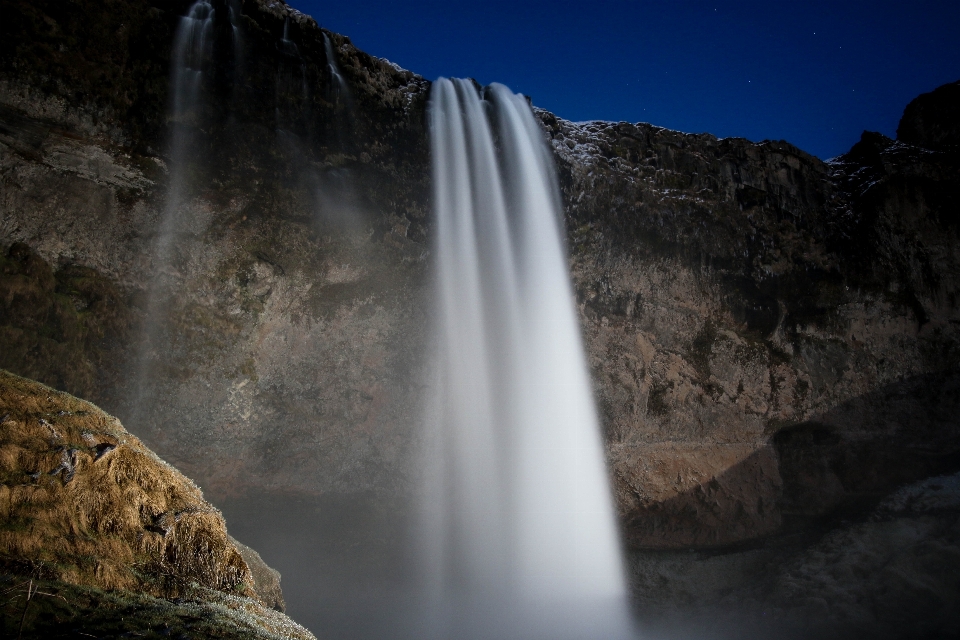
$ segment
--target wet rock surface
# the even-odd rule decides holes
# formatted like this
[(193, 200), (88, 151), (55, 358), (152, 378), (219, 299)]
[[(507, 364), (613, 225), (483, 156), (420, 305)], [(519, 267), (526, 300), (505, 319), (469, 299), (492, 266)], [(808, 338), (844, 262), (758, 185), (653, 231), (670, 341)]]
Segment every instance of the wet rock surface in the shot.
[(633, 551), (631, 559), (640, 615), (654, 635), (682, 632), (710, 638), (759, 637), (811, 638), (950, 638), (957, 630), (960, 589), (956, 577), (960, 568), (960, 507), (957, 474), (937, 477), (906, 486), (884, 498), (877, 507), (856, 521), (834, 522), (827, 532), (784, 538), (751, 548), (720, 552)]
[[(0, 275), (0, 365), (99, 400), (219, 499), (280, 490), (316, 495), (409, 496), (424, 377), (429, 317), (429, 163), (424, 122), (429, 83), (327, 32), (351, 99), (333, 92), (322, 31), (313, 20), (279, 2), (235, 2), (240, 48), (220, 47), (193, 131), (198, 151), (187, 169), (188, 187), (170, 261), (155, 258), (169, 182), (167, 89), (173, 33), (189, 2), (63, 3), (3, 1), (17, 28), (5, 27), (0, 82), (1, 249), (7, 257)], [(958, 310), (960, 157), (955, 146), (956, 85), (947, 85), (910, 103), (895, 141), (870, 131), (845, 156), (822, 162), (787, 143), (684, 134), (641, 123), (573, 123), (537, 110), (554, 153), (566, 212), (570, 263), (624, 534), (631, 547), (652, 554), (695, 548), (696, 566), (713, 576), (730, 562), (747, 581), (767, 571), (737, 545), (764, 545), (777, 567), (813, 545), (845, 519), (863, 524), (883, 498), (902, 485), (960, 470)], [(164, 292), (159, 348), (144, 355), (136, 352), (157, 278)], [(133, 382), (143, 369), (151, 372), (145, 392)], [(697, 598), (723, 598), (720, 587)]]

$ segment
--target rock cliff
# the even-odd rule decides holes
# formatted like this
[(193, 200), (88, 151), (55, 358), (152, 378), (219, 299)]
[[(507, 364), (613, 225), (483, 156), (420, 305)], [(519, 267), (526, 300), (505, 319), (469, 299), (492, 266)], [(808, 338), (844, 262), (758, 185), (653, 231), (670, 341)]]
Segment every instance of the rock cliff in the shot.
[(957, 170), (960, 157), (867, 133), (848, 154), (825, 163), (787, 144), (681, 134), (648, 125), (603, 123), (573, 124), (541, 113), (557, 154), (569, 216), (572, 263), (627, 534), (639, 546), (724, 545), (772, 533), (801, 520), (823, 516), (843, 505), (872, 500), (901, 484), (957, 467), (957, 376)]
[[(420, 407), (428, 310), (429, 202), (425, 112), (429, 82), (365, 52), (278, 1), (214, 2), (234, 9), (238, 47), (220, 47), (202, 94), (182, 219), (169, 261), (155, 256), (170, 180), (168, 90), (173, 33), (189, 2), (160, 0), (103, 3), (2, 0), (5, 22), (0, 69), (0, 250), (0, 366), (93, 398), (137, 428), (144, 440), (218, 497), (274, 490), (407, 496)], [(846, 520), (863, 523), (897, 487), (960, 470), (958, 310), (960, 157), (956, 145), (956, 84), (920, 97), (907, 107), (895, 141), (869, 131), (846, 155), (824, 162), (788, 144), (679, 133), (643, 123), (573, 123), (537, 110), (555, 154), (565, 206), (571, 265), (625, 537), (636, 550), (709, 549), (721, 555), (740, 546), (814, 539)], [(334, 91), (324, 36), (350, 89), (349, 100)], [(148, 299), (160, 272), (168, 296), (154, 319)], [(158, 348), (138, 354), (146, 323), (160, 324)]]

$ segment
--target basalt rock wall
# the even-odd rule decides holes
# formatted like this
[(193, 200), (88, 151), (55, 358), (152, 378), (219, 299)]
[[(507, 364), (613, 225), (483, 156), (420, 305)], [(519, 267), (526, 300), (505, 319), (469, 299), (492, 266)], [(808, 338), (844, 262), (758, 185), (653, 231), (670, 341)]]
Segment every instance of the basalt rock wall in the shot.
[[(429, 315), (429, 170), (425, 118), (428, 82), (358, 50), (343, 36), (322, 31), (315, 21), (278, 2), (215, 3), (219, 34), (192, 131), (197, 151), (187, 165), (186, 225), (177, 232), (170, 259), (160, 264), (155, 251), (170, 181), (169, 63), (174, 31), (189, 2), (4, 2), (5, 27), (0, 72), (0, 168), (2, 172), (0, 366), (96, 399), (214, 495), (256, 490), (407, 495), (419, 421)], [(950, 147), (868, 133), (848, 154), (825, 163), (784, 142), (753, 142), (679, 133), (640, 123), (571, 123), (537, 110), (556, 157), (566, 211), (570, 263), (626, 537), (636, 547), (722, 546), (752, 540), (872, 505), (897, 485), (958, 468), (958, 156)], [(166, 347), (146, 356), (136, 353), (157, 272), (175, 293), (161, 311)], [(908, 109), (900, 130), (936, 131), (937, 109)], [(323, 39), (326, 32), (350, 94), (335, 92)], [(151, 362), (148, 393), (133, 388), (144, 357)]]

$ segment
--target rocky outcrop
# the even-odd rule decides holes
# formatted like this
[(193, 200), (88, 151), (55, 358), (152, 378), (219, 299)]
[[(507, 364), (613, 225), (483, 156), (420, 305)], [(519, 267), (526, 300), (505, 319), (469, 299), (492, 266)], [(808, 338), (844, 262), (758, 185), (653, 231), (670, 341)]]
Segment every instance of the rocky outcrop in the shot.
[(280, 573), (265, 563), (257, 551), (232, 538), (231, 541), (237, 549), (250, 570), (256, 592), (260, 602), (280, 612), (285, 611), (285, 604), (280, 586)]
[(906, 108), (897, 130), (897, 139), (906, 143), (929, 149), (944, 150), (960, 148), (960, 81), (944, 85), (929, 93), (922, 94), (913, 100)]
[[(221, 514), (204, 499), (195, 484), (158, 458), (116, 420), (93, 405), (40, 384), (0, 371), (0, 510), (2, 549), (0, 567), (28, 584), (33, 578), (56, 590), (87, 586), (86, 595), (104, 590), (126, 592), (115, 597), (116, 601), (139, 594), (163, 598), (211, 596), (215, 602), (223, 599), (212, 592), (241, 596), (235, 603), (261, 617), (262, 607), (283, 608), (278, 575), (265, 565), (254, 550), (239, 546), (228, 534)], [(45, 597), (58, 597), (45, 590)], [(25, 610), (31, 598), (27, 593)]]

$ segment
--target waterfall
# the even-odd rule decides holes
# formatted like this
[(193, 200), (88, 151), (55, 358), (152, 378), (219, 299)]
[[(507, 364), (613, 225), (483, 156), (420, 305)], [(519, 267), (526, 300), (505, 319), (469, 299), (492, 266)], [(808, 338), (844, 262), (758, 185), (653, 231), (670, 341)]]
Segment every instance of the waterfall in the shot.
[[(175, 33), (171, 58), (170, 101), (169, 109), (171, 124), (170, 140), (168, 148), (170, 161), (169, 185), (162, 226), (155, 254), (162, 266), (169, 262), (169, 243), (184, 224), (179, 215), (179, 210), (183, 204), (188, 186), (189, 164), (197, 162), (196, 133), (203, 125), (203, 96), (205, 88), (209, 86), (216, 66), (216, 39), (230, 39), (228, 68), (235, 65), (240, 56), (240, 39), (236, 19), (235, 0), (224, 0), (218, 3), (226, 15), (226, 20), (219, 20), (222, 27), (218, 30), (217, 10), (211, 0), (196, 0), (181, 19)], [(220, 42), (221, 50), (226, 50), (226, 43)]]
[[(202, 80), (204, 67), (208, 65), (212, 55), (213, 33), (215, 11), (209, 0), (197, 0), (181, 19), (176, 32), (172, 51), (171, 108), (175, 128), (180, 128), (185, 119), (192, 116), (197, 103)], [(178, 152), (178, 142), (175, 138), (172, 151)]]
[(306, 66), (297, 45), (289, 36), (290, 18), (286, 17), (283, 24), (283, 33), (276, 49), (282, 54), (278, 61), (275, 83), (275, 117), (277, 131), (294, 129), (297, 123), (308, 130), (310, 123), (310, 102)]
[(159, 265), (166, 266), (169, 262), (170, 244), (178, 226), (178, 213), (185, 195), (187, 166), (193, 153), (194, 131), (198, 124), (200, 99), (206, 69), (210, 67), (213, 50), (215, 10), (209, 0), (198, 0), (189, 9), (186, 15), (181, 18), (175, 34), (171, 59), (170, 104), (169, 109), (171, 124), (170, 140), (168, 149), (170, 161), (169, 185), (161, 227), (155, 248), (155, 256)]
[[(358, 201), (352, 170), (349, 166), (339, 166), (326, 169), (318, 179), (318, 187), (315, 191), (320, 223), (324, 229), (353, 233), (362, 229), (362, 213)], [(330, 122), (338, 153), (350, 156), (359, 153), (356, 147), (354, 136), (356, 124), (354, 117), (354, 104), (348, 83), (341, 73), (332, 41), (328, 33), (322, 32), (326, 58), (326, 99), (333, 107)]]
[(344, 104), (349, 108), (350, 98), (349, 88), (339, 69), (331, 40), (327, 34), (323, 33), (327, 63), (327, 67), (330, 78), (329, 88), (330, 92), (330, 101), (337, 105)]
[(541, 131), (524, 97), (496, 83), (480, 91), (469, 81), (441, 79), (433, 85), (429, 109), (436, 225), (437, 356), (426, 439), (423, 550), (433, 629), (438, 637), (495, 638), (621, 638), (631, 634), (621, 554), (599, 430), (563, 245), (563, 227), (555, 171)]
[(202, 159), (197, 146), (197, 133), (203, 126), (204, 95), (215, 67), (217, 41), (224, 33), (230, 40), (230, 61), (235, 64), (239, 56), (239, 37), (233, 0), (218, 3), (226, 12), (227, 20), (220, 23), (230, 31), (218, 30), (217, 11), (210, 0), (196, 0), (180, 20), (174, 36), (171, 58), (169, 113), (170, 129), (168, 145), (168, 189), (152, 249), (152, 266), (146, 284), (144, 318), (128, 396), (129, 421), (149, 431), (146, 423), (157, 400), (155, 369), (159, 362), (170, 355), (171, 336), (167, 334), (166, 324), (175, 296), (178, 273), (176, 254), (176, 239), (186, 234), (199, 234), (203, 222), (188, 215), (188, 196), (193, 170)]

